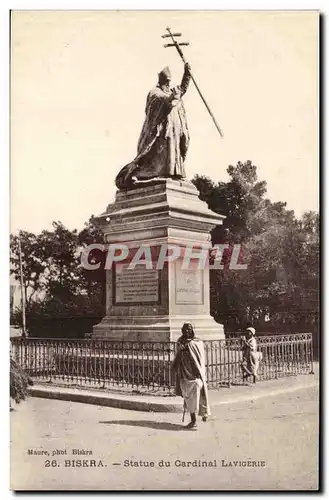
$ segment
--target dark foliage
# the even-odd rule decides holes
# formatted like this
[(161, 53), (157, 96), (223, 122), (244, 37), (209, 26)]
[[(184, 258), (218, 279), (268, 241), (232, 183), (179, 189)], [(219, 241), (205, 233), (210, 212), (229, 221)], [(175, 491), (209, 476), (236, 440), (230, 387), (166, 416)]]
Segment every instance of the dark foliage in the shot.
[(20, 403), (23, 399), (24, 401), (28, 395), (28, 386), (33, 385), (33, 381), (23, 369), (17, 364), (15, 360), (11, 358), (10, 361), (10, 396), (16, 403)]

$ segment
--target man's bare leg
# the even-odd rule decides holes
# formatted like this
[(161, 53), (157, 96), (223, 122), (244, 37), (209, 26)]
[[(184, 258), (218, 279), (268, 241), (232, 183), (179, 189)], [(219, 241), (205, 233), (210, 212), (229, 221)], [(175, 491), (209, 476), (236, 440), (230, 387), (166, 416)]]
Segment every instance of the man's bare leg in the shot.
[(191, 413), (191, 422), (185, 427), (189, 429), (195, 428), (197, 424), (196, 423), (196, 415), (195, 413)]

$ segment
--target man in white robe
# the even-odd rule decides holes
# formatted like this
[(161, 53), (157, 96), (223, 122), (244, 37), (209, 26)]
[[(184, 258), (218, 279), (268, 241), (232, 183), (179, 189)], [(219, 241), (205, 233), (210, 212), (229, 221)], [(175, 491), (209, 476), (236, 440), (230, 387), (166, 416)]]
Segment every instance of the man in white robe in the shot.
[(176, 378), (176, 394), (184, 397), (184, 406), (189, 412), (191, 416), (191, 421), (187, 426), (188, 429), (195, 429), (197, 425), (196, 420), (197, 411), (202, 416), (202, 421), (207, 421), (210, 411), (206, 378), (205, 357), (203, 342), (199, 339), (195, 337), (193, 326), (189, 323), (184, 323), (182, 330), (182, 335), (177, 342), (177, 352), (173, 364), (173, 368)]

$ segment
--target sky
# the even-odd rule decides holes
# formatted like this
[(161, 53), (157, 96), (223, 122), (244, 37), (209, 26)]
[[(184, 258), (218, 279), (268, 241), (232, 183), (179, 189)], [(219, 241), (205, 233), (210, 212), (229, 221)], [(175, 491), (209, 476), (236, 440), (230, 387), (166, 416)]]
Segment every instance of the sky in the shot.
[(62, 221), (67, 227), (81, 229), (91, 214), (100, 214), (115, 197), (115, 176), (122, 167), (134, 158), (144, 117), (146, 94), (156, 85), (158, 72), (166, 65), (170, 66), (174, 84), (179, 84), (184, 67), (175, 49), (162, 47), (168, 41), (161, 38), (167, 26), (183, 34), (182, 39), (191, 43), (184, 51), (195, 78), (224, 134), (221, 138), (192, 83), (184, 99), (191, 138), (186, 164), (187, 175), (190, 179), (197, 173), (209, 176), (215, 181), (227, 181), (226, 167), (239, 161), (251, 160), (257, 166), (259, 179), (267, 181), (269, 198), (273, 201), (286, 201), (289, 209), (294, 209), (298, 216), (308, 210), (318, 210), (319, 173), (318, 128), (318, 13), (313, 11), (84, 11), (14, 11), (12, 15), (11, 40), (11, 232), (21, 229), (37, 232), (50, 227), (53, 220)]

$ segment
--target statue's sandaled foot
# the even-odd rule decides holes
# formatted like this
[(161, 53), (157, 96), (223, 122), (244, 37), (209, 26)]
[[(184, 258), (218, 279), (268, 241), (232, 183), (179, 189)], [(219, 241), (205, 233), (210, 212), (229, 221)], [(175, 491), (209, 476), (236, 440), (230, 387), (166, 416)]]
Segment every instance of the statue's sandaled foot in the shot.
[(162, 183), (166, 182), (167, 179), (163, 177), (154, 177), (147, 179), (139, 179), (135, 176), (134, 175), (131, 179), (132, 186), (144, 186), (153, 185), (158, 183)]

